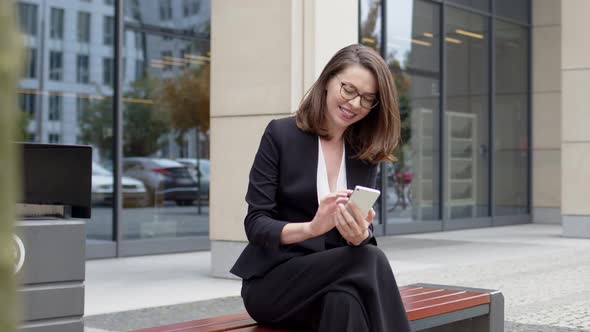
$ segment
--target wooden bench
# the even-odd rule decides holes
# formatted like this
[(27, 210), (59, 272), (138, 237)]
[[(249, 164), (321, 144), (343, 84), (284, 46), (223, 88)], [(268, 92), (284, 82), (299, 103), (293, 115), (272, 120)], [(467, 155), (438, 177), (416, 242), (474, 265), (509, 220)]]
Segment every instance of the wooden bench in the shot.
[[(504, 299), (500, 291), (429, 284), (414, 284), (400, 287), (403, 302), (413, 331), (460, 332), (477, 332), (482, 331), (497, 332), (504, 331)], [(288, 332), (285, 330), (281, 330), (258, 325), (247, 313), (239, 313), (163, 326), (141, 329), (134, 332), (209, 332), (222, 331), (245, 332)]]

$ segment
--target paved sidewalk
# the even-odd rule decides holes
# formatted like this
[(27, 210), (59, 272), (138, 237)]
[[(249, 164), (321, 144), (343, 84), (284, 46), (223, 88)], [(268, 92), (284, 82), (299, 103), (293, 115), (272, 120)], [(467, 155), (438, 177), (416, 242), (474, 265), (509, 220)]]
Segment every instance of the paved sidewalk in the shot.
[[(458, 285), (481, 288), (499, 289), (504, 293), (506, 304), (506, 331), (590, 331), (590, 240), (562, 238), (560, 225), (526, 225), (378, 238), (379, 245), (388, 256), (400, 285), (419, 282)], [(88, 332), (103, 332), (91, 328), (109, 331), (123, 331), (153, 325), (177, 322), (242, 311), (243, 306), (239, 297), (240, 281), (209, 278), (210, 252), (89, 261), (87, 265), (86, 298), (86, 324)]]

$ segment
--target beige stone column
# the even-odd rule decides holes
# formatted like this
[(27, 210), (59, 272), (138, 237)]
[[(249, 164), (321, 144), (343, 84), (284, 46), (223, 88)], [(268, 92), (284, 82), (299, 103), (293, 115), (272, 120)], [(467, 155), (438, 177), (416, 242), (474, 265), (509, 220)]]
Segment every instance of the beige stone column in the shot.
[(212, 2), (211, 17), (211, 129), (210, 230), (212, 265), (211, 275), (219, 277), (232, 277), (229, 270), (247, 243), (243, 223), (247, 208), (244, 198), (246, 193), (249, 172), (264, 129), (271, 119), (288, 116), (295, 111), (304, 93), (317, 77), (324, 65), (338, 49), (358, 41), (358, 0), (216, 0)]
[(561, 121), (562, 117), (561, 108), (562, 89), (561, 76), (561, 37), (562, 33), (561, 18), (561, 0), (532, 0), (532, 137), (532, 154), (533, 158), (532, 167), (532, 183), (533, 222), (561, 224)]
[(590, 21), (587, 16), (590, 11), (590, 1), (584, 0), (563, 0), (561, 4), (562, 26), (562, 104), (562, 170), (561, 174), (562, 186), (562, 223), (564, 236), (590, 238), (590, 100), (590, 36), (588, 32), (590, 28)]

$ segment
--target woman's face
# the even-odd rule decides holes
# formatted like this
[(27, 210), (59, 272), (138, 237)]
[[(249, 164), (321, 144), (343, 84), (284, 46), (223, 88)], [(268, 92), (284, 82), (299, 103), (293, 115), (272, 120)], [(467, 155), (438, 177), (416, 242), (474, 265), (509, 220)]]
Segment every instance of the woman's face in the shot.
[[(333, 132), (334, 130), (343, 132), (347, 127), (361, 120), (369, 113), (370, 109), (362, 106), (362, 104), (370, 104), (371, 99), (377, 98), (378, 88), (376, 79), (372, 73), (367, 69), (359, 65), (350, 65), (330, 80), (327, 85), (327, 94), (326, 101), (327, 111), (326, 118), (328, 129)], [(352, 100), (348, 98), (360, 94)], [(361, 104), (361, 98), (366, 99)]]

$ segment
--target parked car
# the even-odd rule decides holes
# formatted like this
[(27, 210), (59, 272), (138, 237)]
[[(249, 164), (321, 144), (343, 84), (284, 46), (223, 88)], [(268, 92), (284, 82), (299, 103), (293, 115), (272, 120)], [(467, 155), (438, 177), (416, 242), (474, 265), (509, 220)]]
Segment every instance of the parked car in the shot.
[[(113, 174), (109, 171), (94, 161), (92, 164), (92, 201), (93, 205), (112, 205), (114, 197)], [(142, 182), (129, 177), (123, 176), (121, 179), (123, 198), (123, 207), (142, 207), (147, 205), (147, 194), (145, 186)]]
[[(210, 174), (210, 160), (206, 159), (198, 159), (198, 166), (200, 169), (200, 190), (201, 194), (200, 198), (204, 200), (209, 200)], [(191, 158), (181, 158), (175, 160), (188, 167), (189, 170), (195, 179), (198, 180), (197, 159)]]
[(160, 204), (164, 201), (174, 201), (178, 206), (187, 205), (192, 205), (197, 198), (198, 192), (198, 186), (196, 181), (190, 173), (187, 167), (178, 162), (168, 159), (164, 159), (141, 157), (123, 158), (123, 174), (136, 179), (142, 181), (146, 188), (148, 193), (148, 205)]

